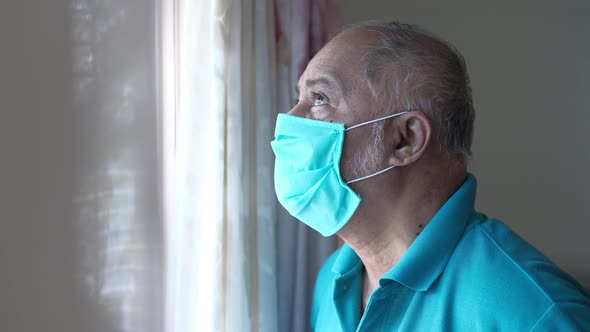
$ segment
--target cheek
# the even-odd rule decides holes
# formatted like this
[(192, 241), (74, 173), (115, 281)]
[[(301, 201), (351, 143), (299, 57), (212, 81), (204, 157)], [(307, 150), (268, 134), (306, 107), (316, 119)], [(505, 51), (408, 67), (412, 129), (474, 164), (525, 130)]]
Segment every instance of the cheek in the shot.
[(343, 146), (343, 151), (340, 164), (341, 173), (344, 179), (348, 180), (355, 176), (354, 171), (353, 161), (354, 157), (366, 149), (366, 141), (369, 139), (364, 135), (363, 130), (355, 130), (350, 131), (346, 133), (346, 134)]

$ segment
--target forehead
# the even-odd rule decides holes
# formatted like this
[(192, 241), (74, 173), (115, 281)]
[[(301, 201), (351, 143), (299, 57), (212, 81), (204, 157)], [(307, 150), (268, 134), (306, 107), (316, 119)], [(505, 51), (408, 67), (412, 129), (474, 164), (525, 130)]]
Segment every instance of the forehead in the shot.
[(363, 72), (363, 58), (375, 43), (375, 34), (364, 29), (357, 28), (343, 32), (330, 41), (327, 45), (318, 52), (310, 62), (300, 79), (299, 85), (302, 87), (306, 81), (312, 81), (321, 78), (334, 81), (342, 90), (346, 91), (350, 89), (352, 85), (358, 84), (362, 82)]

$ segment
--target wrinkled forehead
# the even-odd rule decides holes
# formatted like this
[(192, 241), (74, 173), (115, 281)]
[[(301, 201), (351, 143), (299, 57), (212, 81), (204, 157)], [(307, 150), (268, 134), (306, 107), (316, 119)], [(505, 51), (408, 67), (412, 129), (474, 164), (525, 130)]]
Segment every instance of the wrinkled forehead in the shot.
[(364, 83), (363, 77), (364, 65), (363, 59), (369, 51), (375, 44), (376, 40), (375, 33), (362, 29), (358, 28), (343, 32), (335, 37), (312, 58), (300, 79), (299, 86), (301, 87), (303, 82), (316, 79), (322, 77), (333, 80), (345, 92), (351, 89), (351, 85)]

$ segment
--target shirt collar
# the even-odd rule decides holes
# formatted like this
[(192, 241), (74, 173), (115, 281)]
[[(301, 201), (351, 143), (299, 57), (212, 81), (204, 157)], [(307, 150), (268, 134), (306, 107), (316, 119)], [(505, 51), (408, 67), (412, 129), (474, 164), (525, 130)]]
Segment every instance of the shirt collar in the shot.
[(358, 256), (350, 246), (346, 243), (344, 243), (339, 252), (332, 266), (332, 272), (337, 273), (338, 277), (342, 277), (359, 272), (362, 266), (362, 262)]
[(452, 195), (438, 211), (395, 266), (384, 275), (380, 281), (381, 286), (389, 279), (394, 280), (416, 291), (427, 291), (444, 269), (454, 249), (464, 233), (469, 218), (473, 215), (477, 184), (475, 177), (469, 174), (462, 186)]
[[(416, 291), (427, 291), (444, 269), (453, 251), (463, 234), (469, 218), (474, 212), (474, 207), (477, 183), (475, 177), (469, 174), (462, 186), (456, 191), (438, 211), (407, 251), (399, 262), (381, 278), (380, 285), (384, 286), (388, 280), (396, 281)], [(350, 274), (360, 273), (361, 261), (352, 248), (345, 243), (340, 250), (332, 266), (332, 271), (340, 277), (344, 277)]]

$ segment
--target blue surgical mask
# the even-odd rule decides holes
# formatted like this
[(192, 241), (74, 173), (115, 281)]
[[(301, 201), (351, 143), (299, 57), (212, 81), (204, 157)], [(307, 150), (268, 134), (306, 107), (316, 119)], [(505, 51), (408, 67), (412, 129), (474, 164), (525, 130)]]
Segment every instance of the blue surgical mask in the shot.
[(361, 197), (350, 188), (347, 184), (367, 179), (392, 169), (395, 165), (390, 166), (377, 172), (346, 182), (342, 178), (340, 171), (340, 165), (345, 134), (346, 131), (407, 113), (401, 112), (345, 128), (343, 124), (315, 120), (284, 114), (278, 115), (275, 131), (275, 139), (271, 144), (276, 157), (274, 174), (275, 190), (279, 201), (288, 212), (293, 216), (325, 236), (331, 236), (341, 229), (350, 219), (360, 204)]

